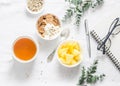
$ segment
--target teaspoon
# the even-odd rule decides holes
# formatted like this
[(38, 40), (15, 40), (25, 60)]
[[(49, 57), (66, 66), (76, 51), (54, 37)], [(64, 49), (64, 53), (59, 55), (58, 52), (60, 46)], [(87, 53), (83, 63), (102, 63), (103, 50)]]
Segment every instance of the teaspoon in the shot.
[(56, 50), (60, 42), (65, 40), (69, 37), (69, 33), (70, 33), (69, 29), (66, 29), (62, 31), (60, 35), (61, 39), (60, 41), (55, 48), (50, 54), (47, 58), (47, 62), (51, 62), (52, 61)]

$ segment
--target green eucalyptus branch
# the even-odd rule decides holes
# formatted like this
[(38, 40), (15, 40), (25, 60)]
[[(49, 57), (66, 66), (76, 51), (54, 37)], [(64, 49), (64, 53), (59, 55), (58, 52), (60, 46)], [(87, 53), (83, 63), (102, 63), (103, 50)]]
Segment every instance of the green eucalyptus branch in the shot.
[(75, 16), (75, 23), (78, 27), (80, 23), (80, 21), (82, 16), (85, 12), (86, 11), (91, 7), (92, 8), (98, 7), (98, 6), (102, 5), (103, 1), (104, 0), (83, 0), (85, 1), (81, 0), (64, 0), (69, 3), (70, 6), (69, 7), (66, 11), (65, 16), (64, 14), (63, 22), (66, 22), (74, 16)]
[(91, 65), (93, 66), (91, 66), (87, 69), (86, 70), (83, 66), (82, 70), (82, 74), (80, 78), (79, 77), (79, 81), (77, 85), (80, 86), (84, 85), (85, 83), (89, 84), (93, 84), (100, 80), (101, 81), (104, 79), (105, 75), (106, 74), (97, 75), (95, 74), (97, 69), (98, 60), (97, 60)]

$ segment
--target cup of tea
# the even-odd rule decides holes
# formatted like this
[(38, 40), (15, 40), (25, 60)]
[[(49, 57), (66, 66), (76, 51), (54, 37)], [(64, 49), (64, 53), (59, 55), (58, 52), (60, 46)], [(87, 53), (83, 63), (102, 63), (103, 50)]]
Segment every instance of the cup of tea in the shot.
[(38, 44), (36, 41), (36, 39), (35, 41), (32, 37), (28, 36), (21, 36), (19, 37), (15, 40), (13, 44), (12, 49), (13, 58), (17, 61), (21, 63), (28, 63), (33, 61), (34, 59), (35, 61), (35, 57), (36, 58), (39, 51)]

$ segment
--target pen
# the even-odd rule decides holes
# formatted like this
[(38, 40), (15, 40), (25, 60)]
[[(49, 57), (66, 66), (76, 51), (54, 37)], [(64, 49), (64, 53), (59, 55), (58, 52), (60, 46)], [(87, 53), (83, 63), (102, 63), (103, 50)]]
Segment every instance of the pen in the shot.
[(85, 26), (85, 31), (87, 39), (87, 43), (89, 56), (91, 59), (91, 49), (90, 40), (90, 36), (89, 32), (88, 23), (86, 19), (85, 20), (84, 22)]

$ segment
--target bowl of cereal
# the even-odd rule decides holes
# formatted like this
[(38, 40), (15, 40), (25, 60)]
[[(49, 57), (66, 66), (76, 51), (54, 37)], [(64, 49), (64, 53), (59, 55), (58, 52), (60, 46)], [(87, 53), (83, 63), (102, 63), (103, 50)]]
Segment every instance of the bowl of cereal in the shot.
[(37, 14), (41, 13), (44, 9), (44, 4), (45, 4), (44, 0), (27, 0), (27, 3), (26, 8), (29, 13), (33, 14)]
[(60, 63), (61, 64), (66, 67), (70, 68), (78, 66), (82, 61), (83, 57), (82, 58), (83, 51), (82, 53), (82, 48), (79, 42), (75, 40), (66, 40), (64, 41), (58, 46), (57, 51), (57, 58)]
[(49, 14), (45, 14), (41, 16), (38, 20), (36, 25), (37, 27), (37, 33), (39, 36), (41, 38), (45, 40), (53, 40), (57, 38), (57, 36), (58, 38), (62, 30), (61, 25), (59, 18), (52, 14), (48, 13)]

